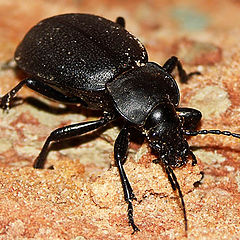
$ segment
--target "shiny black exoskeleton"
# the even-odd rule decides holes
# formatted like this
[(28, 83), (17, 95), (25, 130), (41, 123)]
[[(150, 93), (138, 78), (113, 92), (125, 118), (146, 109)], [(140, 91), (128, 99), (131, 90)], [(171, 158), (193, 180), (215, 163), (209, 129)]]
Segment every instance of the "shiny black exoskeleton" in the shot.
[(99, 128), (117, 119), (122, 119), (124, 126), (117, 137), (114, 147), (114, 158), (120, 174), (125, 200), (128, 205), (128, 218), (134, 232), (139, 230), (134, 222), (132, 201), (135, 197), (123, 167), (128, 147), (128, 134), (131, 127), (138, 129), (147, 139), (151, 147), (157, 156), (156, 163), (161, 163), (165, 169), (173, 189), (178, 190), (183, 209), (186, 229), (187, 229), (187, 221), (185, 207), (181, 190), (174, 172), (173, 168), (185, 165), (190, 155), (193, 164), (198, 163), (185, 138), (186, 135), (209, 134), (222, 134), (240, 138), (239, 134), (216, 130), (208, 130), (194, 131), (201, 118), (201, 113), (197, 110), (189, 108), (178, 108), (180, 95), (178, 87), (171, 73), (177, 67), (181, 81), (185, 83), (191, 74), (187, 75), (177, 57), (171, 57), (162, 67), (155, 63), (148, 61), (148, 55), (143, 45), (135, 37), (125, 30), (125, 23), (123, 18), (118, 18), (116, 23), (98, 16), (86, 14), (65, 14), (43, 20), (31, 29), (17, 48), (15, 54), (15, 60), (18, 67), (28, 74), (27, 78), (22, 81), (8, 93), (1, 98), (1, 108), (8, 110), (11, 106), (11, 102), (16, 94), (24, 85), (53, 100), (71, 104), (81, 104), (85, 107), (104, 111), (103, 117), (99, 120), (75, 124), (57, 129), (50, 134), (34, 164), (34, 168), (43, 168), (49, 145), (53, 141), (57, 141), (81, 135)]

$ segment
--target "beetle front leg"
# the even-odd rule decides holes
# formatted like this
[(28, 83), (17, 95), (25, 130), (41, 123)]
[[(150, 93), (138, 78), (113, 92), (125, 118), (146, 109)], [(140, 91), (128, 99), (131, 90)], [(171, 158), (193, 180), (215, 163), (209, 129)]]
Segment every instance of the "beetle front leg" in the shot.
[[(183, 128), (186, 130), (195, 130), (201, 119), (202, 115), (200, 111), (196, 109), (190, 108), (176, 108), (176, 112), (177, 111), (179, 116), (182, 117), (183, 121)], [(189, 153), (192, 159), (192, 164), (193, 166), (197, 164), (197, 160), (195, 155), (194, 154), (190, 149), (189, 152)]]
[(194, 72), (187, 74), (185, 70), (183, 68), (181, 63), (177, 57), (173, 56), (167, 60), (163, 66), (163, 67), (167, 72), (171, 74), (175, 68), (176, 67), (177, 67), (181, 83), (187, 83), (187, 80), (193, 75), (198, 75), (201, 73), (199, 72)]
[(57, 129), (52, 132), (45, 142), (43, 147), (39, 155), (36, 159), (34, 163), (34, 168), (43, 168), (48, 151), (49, 146), (52, 141), (58, 141), (74, 137), (79, 136), (83, 134), (97, 129), (105, 125), (109, 122), (113, 120), (113, 116), (106, 114), (104, 117), (99, 120), (93, 121), (92, 121), (70, 125), (60, 128)]
[(128, 146), (128, 131), (127, 127), (123, 127), (120, 132), (115, 142), (114, 147), (114, 155), (115, 161), (119, 171), (120, 176), (124, 194), (124, 198), (128, 205), (128, 215), (129, 223), (130, 223), (132, 227), (134, 232), (139, 231), (138, 227), (135, 225), (133, 217), (133, 211), (132, 200), (136, 198), (135, 197), (132, 188), (126, 175), (125, 171), (123, 167), (123, 163), (126, 157)]
[(200, 121), (202, 116), (201, 112), (199, 110), (191, 108), (176, 108), (176, 112), (177, 111), (179, 116), (183, 118), (183, 128), (188, 130), (192, 130), (196, 129), (196, 128)]

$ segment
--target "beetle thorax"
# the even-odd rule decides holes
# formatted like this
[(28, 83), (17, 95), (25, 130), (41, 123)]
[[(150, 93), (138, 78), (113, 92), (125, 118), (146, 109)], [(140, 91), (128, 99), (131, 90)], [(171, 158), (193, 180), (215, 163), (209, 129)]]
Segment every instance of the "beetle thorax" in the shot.
[(149, 115), (145, 123), (144, 128), (147, 138), (152, 148), (159, 156), (159, 160), (164, 162), (164, 164), (169, 165), (173, 167), (179, 167), (185, 164), (190, 150), (188, 144), (183, 135), (182, 128), (182, 124), (181, 120), (177, 114), (174, 106), (170, 103), (161, 103), (154, 108)]

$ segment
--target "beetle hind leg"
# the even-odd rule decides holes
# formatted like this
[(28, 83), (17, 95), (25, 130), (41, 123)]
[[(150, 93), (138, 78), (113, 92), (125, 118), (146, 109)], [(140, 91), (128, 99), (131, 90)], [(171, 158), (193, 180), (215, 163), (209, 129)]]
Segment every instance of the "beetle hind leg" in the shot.
[(26, 84), (26, 80), (22, 80), (22, 81), (15, 86), (15, 87), (2, 97), (0, 99), (0, 107), (4, 110), (8, 111), (10, 109), (12, 101), (13, 101), (13, 99), (19, 90)]
[(167, 60), (163, 66), (163, 67), (167, 72), (171, 74), (175, 68), (176, 67), (177, 67), (181, 83), (187, 83), (188, 80), (191, 76), (196, 75), (200, 75), (200, 71), (199, 73), (198, 71), (187, 74), (185, 70), (183, 68), (181, 63), (177, 57), (173, 56)]
[(0, 99), (0, 108), (7, 111), (10, 109), (12, 101), (20, 89), (25, 85), (31, 89), (52, 100), (60, 102), (67, 104), (75, 104), (79, 103), (86, 107), (87, 105), (84, 101), (77, 97), (71, 97), (67, 96), (48, 85), (38, 80), (28, 78), (23, 80), (19, 83), (11, 90)]

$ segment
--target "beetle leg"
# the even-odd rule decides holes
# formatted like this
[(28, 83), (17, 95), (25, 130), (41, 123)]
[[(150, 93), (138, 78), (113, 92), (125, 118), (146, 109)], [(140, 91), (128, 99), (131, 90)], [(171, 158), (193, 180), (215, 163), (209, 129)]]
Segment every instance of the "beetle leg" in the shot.
[(28, 87), (46, 97), (59, 102), (67, 104), (75, 104), (80, 103), (85, 106), (87, 106), (87, 105), (84, 101), (77, 97), (73, 96), (71, 97), (67, 96), (53, 88), (47, 84), (46, 84), (43, 82), (33, 79), (25, 79), (27, 80), (26, 85)]
[(193, 75), (198, 75), (201, 73), (199, 72), (194, 72), (187, 74), (183, 68), (181, 63), (178, 59), (177, 57), (173, 56), (167, 60), (163, 66), (164, 70), (165, 69), (170, 75), (176, 66), (177, 67), (181, 83), (187, 83), (187, 80)]
[(196, 157), (192, 151), (189, 151), (190, 154), (192, 158), (192, 166), (195, 166), (197, 164), (197, 160)]
[(52, 132), (45, 142), (42, 148), (40, 153), (36, 159), (34, 163), (34, 168), (43, 168), (48, 151), (49, 144), (53, 141), (61, 141), (61, 140), (70, 138), (82, 135), (83, 134), (97, 129), (105, 125), (109, 122), (113, 120), (114, 117), (109, 115), (110, 114), (105, 114), (105, 116), (99, 120), (80, 123), (70, 125), (60, 128), (57, 129)]
[(116, 23), (117, 23), (124, 28), (125, 28), (125, 19), (123, 17), (119, 17), (116, 19)]
[(4, 110), (8, 111), (10, 109), (10, 105), (12, 100), (20, 89), (26, 84), (26, 80), (22, 80), (22, 81), (15, 86), (15, 87), (2, 97), (1, 96), (0, 102), (1, 100), (0, 105), (0, 107)]
[(114, 147), (114, 155), (115, 161), (119, 171), (120, 176), (124, 194), (124, 198), (128, 205), (128, 215), (129, 223), (130, 223), (132, 227), (134, 232), (139, 231), (138, 227), (135, 225), (133, 217), (133, 211), (132, 200), (136, 198), (135, 197), (131, 186), (124, 170), (123, 165), (124, 160), (126, 157), (128, 146), (128, 130), (126, 126), (121, 129), (121, 130), (115, 142)]
[(183, 128), (186, 129), (191, 130), (196, 129), (197, 126), (201, 119), (202, 115), (200, 111), (192, 108), (176, 108), (176, 112), (177, 111), (179, 116), (183, 118)]
[(57, 101), (67, 104), (68, 103), (79, 103), (83, 105), (83, 106), (87, 106), (87, 104), (79, 98), (77, 97), (69, 97), (65, 95), (46, 84), (40, 81), (32, 79), (24, 79), (16, 86), (10, 91), (1, 98), (1, 103), (0, 107), (5, 110), (9, 110), (11, 102), (14, 97), (17, 93), (24, 85), (46, 97), (51, 99)]

